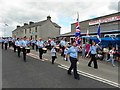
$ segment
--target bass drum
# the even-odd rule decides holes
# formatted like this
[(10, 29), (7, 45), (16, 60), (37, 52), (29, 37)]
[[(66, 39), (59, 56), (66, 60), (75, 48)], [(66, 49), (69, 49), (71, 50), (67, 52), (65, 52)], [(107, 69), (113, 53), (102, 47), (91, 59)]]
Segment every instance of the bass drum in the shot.
[(43, 53), (47, 53), (47, 48), (43, 48), (42, 47)]
[(24, 48), (26, 49), (26, 53), (30, 53), (30, 48)]

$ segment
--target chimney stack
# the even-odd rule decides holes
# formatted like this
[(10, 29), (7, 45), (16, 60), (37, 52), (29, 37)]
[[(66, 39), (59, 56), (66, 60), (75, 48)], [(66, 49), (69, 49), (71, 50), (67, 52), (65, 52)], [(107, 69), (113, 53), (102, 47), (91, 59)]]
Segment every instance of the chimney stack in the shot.
[(24, 26), (29, 25), (26, 23), (24, 23)]
[(30, 25), (35, 23), (31, 21), (29, 23)]
[(17, 24), (17, 28), (20, 28), (19, 24), (18, 26)]

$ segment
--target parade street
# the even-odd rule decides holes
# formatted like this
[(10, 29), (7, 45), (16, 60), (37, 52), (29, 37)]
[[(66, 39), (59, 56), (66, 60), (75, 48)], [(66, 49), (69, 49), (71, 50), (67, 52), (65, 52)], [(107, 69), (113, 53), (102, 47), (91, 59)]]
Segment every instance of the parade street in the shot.
[(80, 71), (78, 71), (80, 75), (80, 80), (75, 80), (73, 77), (73, 75), (69, 75), (67, 74), (67, 70), (69, 66), (69, 62), (63, 61), (62, 57), (57, 53), (58, 58), (57, 59), (55, 64), (51, 64), (51, 59), (49, 51), (45, 54), (43, 56), (45, 60), (46, 61), (42, 61), (38, 59), (38, 52), (32, 50), (30, 54), (27, 55), (27, 62), (24, 62), (23, 59), (22, 54), (20, 58), (17, 55), (17, 51), (15, 54), (12, 49), (4, 50), (3, 48), (2, 53), (2, 88), (115, 88), (117, 87), (118, 79), (118, 69), (116, 65), (116, 67), (112, 67), (110, 63), (100, 62), (98, 62), (99, 66), (98, 70), (96, 70), (93, 68), (87, 67), (87, 64), (88, 60), (83, 60), (79, 61), (78, 70)]

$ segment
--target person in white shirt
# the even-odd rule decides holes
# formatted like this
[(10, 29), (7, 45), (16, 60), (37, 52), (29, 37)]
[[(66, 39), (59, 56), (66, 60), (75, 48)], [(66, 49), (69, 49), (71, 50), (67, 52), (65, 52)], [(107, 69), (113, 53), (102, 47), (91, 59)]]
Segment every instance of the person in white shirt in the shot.
[(21, 45), (23, 49), (22, 52), (23, 50), (23, 59), (25, 63), (26, 61), (26, 49), (25, 49), (27, 46), (27, 42), (26, 37), (25, 35), (24, 40), (21, 41)]
[[(39, 38), (38, 42), (37, 40), (37, 44), (39, 51), (39, 57), (42, 61), (43, 49), (42, 49), (44, 46), (44, 41), (43, 43), (42, 38)], [(44, 61), (44, 60), (43, 59), (43, 61)]]
[(5, 46), (5, 50), (7, 50), (8, 42), (8, 38), (6, 38), (4, 42)]
[(56, 55), (56, 51), (54, 46), (52, 46), (51, 52), (52, 60), (52, 64), (54, 64), (54, 62), (57, 56)]
[(65, 46), (64, 53), (64, 60), (67, 61), (68, 61), (68, 56), (67, 53), (68, 55), (68, 50), (67, 46)]
[(108, 61), (112, 61), (112, 65), (115, 66), (114, 62), (114, 58), (113, 57), (115, 52), (115, 48), (114, 47), (109, 51), (110, 57), (107, 61), (108, 63)]
[(60, 45), (62, 49), (61, 56), (64, 56), (64, 50), (66, 45), (65, 38), (62, 38), (61, 42), (60, 40)]
[(15, 40), (15, 45), (18, 51), (18, 57), (20, 57), (20, 50), (21, 52), (20, 45), (21, 45), (20, 40), (18, 37), (16, 41)]

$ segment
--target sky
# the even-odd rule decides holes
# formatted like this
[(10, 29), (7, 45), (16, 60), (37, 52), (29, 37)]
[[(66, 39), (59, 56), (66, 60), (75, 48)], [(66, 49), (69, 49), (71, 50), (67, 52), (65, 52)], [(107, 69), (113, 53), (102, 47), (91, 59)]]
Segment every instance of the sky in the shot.
[[(17, 25), (23, 26), (24, 23), (29, 23), (29, 21), (38, 22), (46, 19), (49, 14), (51, 16), (51, 20), (56, 23), (62, 27), (60, 33), (63, 34), (71, 31), (71, 24), (76, 22), (77, 16), (77, 11), (79, 14), (79, 21), (83, 21), (89, 19), (95, 18), (97, 17), (106, 15), (118, 12), (118, 3), (120, 0), (65, 0), (67, 1), (63, 0), (0, 0), (0, 37), (5, 35), (6, 36), (12, 36), (12, 31), (15, 30)], [(7, 24), (8, 26), (4, 25)]]

